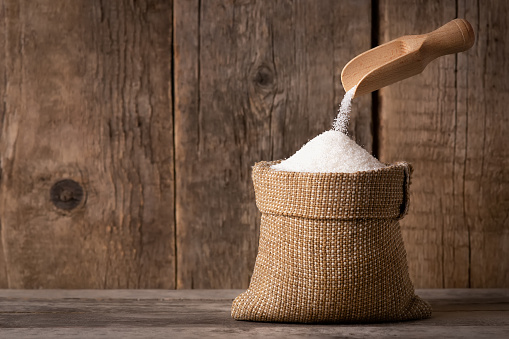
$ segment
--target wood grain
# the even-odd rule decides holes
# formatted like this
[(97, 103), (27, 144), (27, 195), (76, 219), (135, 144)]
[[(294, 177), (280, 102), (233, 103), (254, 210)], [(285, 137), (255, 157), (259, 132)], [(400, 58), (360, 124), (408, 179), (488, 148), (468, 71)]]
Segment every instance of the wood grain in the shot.
[(273, 338), (317, 338), (330, 337), (353, 338), (468, 338), (506, 339), (509, 332), (509, 290), (458, 289), (450, 290), (416, 290), (416, 293), (431, 303), (434, 313), (432, 318), (420, 321), (370, 324), (341, 324), (337, 325), (323, 324), (285, 324), (239, 321), (232, 320), (230, 313), (232, 299), (243, 291), (237, 290), (92, 290), (0, 290), (0, 330), (3, 338), (43, 337), (48, 338), (74, 337), (83, 338), (109, 337), (136, 338), (144, 337), (225, 338), (257, 338), (261, 336)]
[[(349, 60), (371, 47), (371, 34), (380, 26), (380, 44), (406, 34), (426, 33), (457, 17), (466, 18), (473, 26), (478, 40), (470, 52), (435, 59), (422, 74), (382, 89), (378, 98), (379, 114), (373, 123), (370, 96), (355, 98), (349, 130), (353, 138), (371, 152), (373, 144), (384, 162), (407, 160), (414, 165), (410, 213), (402, 222), (411, 275), (417, 287), (509, 287), (509, 224), (508, 119), (504, 109), (509, 103), (508, 22), (509, 5), (502, 1), (451, 1), (215, 0), (114, 0), (110, 1), (90, 0), (0, 0), (0, 95), (3, 99), (0, 116), (0, 288), (247, 288), (258, 245), (259, 219), (250, 177), (255, 161), (287, 158), (310, 139), (330, 127), (343, 94), (339, 72)], [(52, 199), (50, 192), (56, 183), (67, 179), (77, 183), (85, 193), (80, 201), (72, 183)]]
[[(0, 67), (0, 78), (5, 80), (0, 84), (0, 95), (3, 100), (3, 106), (0, 110), (0, 146), (2, 141), (1, 140), (4, 133), (3, 125), (5, 125), (6, 117), (6, 107), (5, 103), (6, 99), (6, 90), (5, 81), (7, 75), (6, 60), (7, 62), (5, 53), (0, 53), (0, 65), (5, 65), (2, 67)], [(5, 255), (4, 244), (2, 234), (2, 216), (0, 213), (0, 288), (8, 288), (9, 286), (7, 276), (7, 259)], [(0, 29), (0, 46), (6, 46), (7, 41), (5, 32)], [(2, 150), (0, 147), (0, 186), (3, 177), (3, 173), (2, 160)], [(6, 16), (6, 10), (5, 6), (0, 6), (0, 18), (4, 19)], [(1, 212), (1, 206), (0, 209)]]
[(506, 42), (509, 30), (509, 3), (501, 1), (476, 2), (463, 0), (458, 2), (458, 15), (469, 18), (477, 31), (478, 39), (473, 52), (461, 55), (457, 59), (458, 79), (458, 118), (457, 139), (461, 141), (455, 151), (459, 162), (458, 170), (462, 173), (462, 185), (463, 207), (470, 244), (470, 287), (509, 287), (509, 147), (509, 117), (506, 111), (509, 104), (509, 63), (507, 59), (509, 48)]
[[(339, 77), (341, 69), (350, 57), (370, 47), (370, 1), (175, 1), (175, 131), (177, 188), (176, 192), (178, 288), (234, 288), (247, 287), (254, 266), (259, 228), (259, 214), (256, 208), (251, 179), (251, 166), (258, 161), (284, 158), (290, 156), (312, 137), (330, 128), (343, 93)], [(367, 145), (371, 145), (370, 112), (369, 100), (363, 100), (351, 126), (357, 137)], [(357, 38), (353, 44), (347, 33), (354, 33)]]
[[(171, 81), (171, 44), (172, 2), (150, 1), (72, 1), (58, 0), (22, 1), (6, 0), (2, 2), (1, 34), (4, 44), (1, 67), (4, 76), (0, 87), (4, 101), (0, 142), (0, 208), (4, 270), (0, 270), (0, 281), (13, 288), (174, 288), (174, 212)], [(50, 188), (61, 179), (71, 179), (83, 188), (85, 195), (77, 207), (67, 211), (58, 207), (50, 200)], [(73, 198), (66, 192), (61, 199)]]
[(410, 213), (402, 222), (411, 275), (417, 287), (507, 287), (509, 283), (509, 223), (507, 158), (508, 126), (503, 107), (509, 104), (507, 78), (509, 71), (506, 60), (507, 50), (498, 42), (509, 28), (506, 16), (509, 7), (502, 2), (482, 3), (482, 7), (471, 1), (445, 2), (424, 2), (406, 1), (402, 2), (380, 1), (381, 43), (402, 35), (423, 33), (440, 26), (456, 16), (467, 19), (472, 24), (478, 40), (470, 51), (453, 56), (442, 57), (430, 64), (422, 74), (380, 90), (380, 159), (387, 162), (406, 160), (414, 165)]

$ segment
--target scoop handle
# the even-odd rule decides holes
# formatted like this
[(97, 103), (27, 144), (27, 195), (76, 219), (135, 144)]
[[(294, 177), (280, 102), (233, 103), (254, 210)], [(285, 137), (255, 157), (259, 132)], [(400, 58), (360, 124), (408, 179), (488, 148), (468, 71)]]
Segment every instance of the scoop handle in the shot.
[(455, 19), (428, 34), (420, 35), (425, 38), (423, 46), (433, 59), (440, 56), (462, 52), (467, 50), (472, 47), (475, 41), (475, 37), (473, 29), (469, 22), (463, 19)]

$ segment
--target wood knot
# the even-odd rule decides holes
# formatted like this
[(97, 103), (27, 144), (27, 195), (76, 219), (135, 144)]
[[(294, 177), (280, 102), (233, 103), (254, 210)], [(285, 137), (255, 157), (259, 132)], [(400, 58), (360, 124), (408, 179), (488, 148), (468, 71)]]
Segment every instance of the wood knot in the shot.
[(71, 210), (77, 207), (83, 199), (84, 191), (80, 184), (70, 179), (65, 179), (55, 183), (51, 188), (50, 193), (50, 198), (53, 203), (57, 208), (65, 210)]
[(264, 87), (268, 87), (272, 85), (274, 78), (272, 70), (265, 66), (260, 66), (257, 70), (257, 71), (254, 77), (254, 82), (259, 86)]

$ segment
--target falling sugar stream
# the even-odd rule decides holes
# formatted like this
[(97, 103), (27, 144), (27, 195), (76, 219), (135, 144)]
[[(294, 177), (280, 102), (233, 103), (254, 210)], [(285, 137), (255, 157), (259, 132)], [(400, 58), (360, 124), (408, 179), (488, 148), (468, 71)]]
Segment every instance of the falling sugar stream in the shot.
[(357, 86), (353, 86), (350, 90), (346, 92), (344, 97), (341, 102), (340, 107), (338, 111), (338, 114), (333, 123), (333, 130), (341, 132), (348, 135), (348, 125), (350, 117), (351, 107), (351, 103)]

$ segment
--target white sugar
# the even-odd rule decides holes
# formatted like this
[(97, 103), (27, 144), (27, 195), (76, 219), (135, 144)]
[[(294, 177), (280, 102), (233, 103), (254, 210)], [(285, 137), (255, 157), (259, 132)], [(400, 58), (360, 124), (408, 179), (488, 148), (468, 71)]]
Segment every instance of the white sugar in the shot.
[(377, 169), (386, 167), (355, 142), (343, 133), (333, 130), (322, 133), (308, 142), (298, 151), (294, 155), (278, 164), (272, 166), (273, 169), (285, 171), (298, 172), (325, 173), (335, 172), (348, 173), (353, 173), (359, 171), (364, 171)]
[(307, 143), (298, 151), (294, 155), (278, 164), (272, 166), (273, 169), (284, 171), (299, 172), (324, 173), (338, 172), (345, 173), (353, 173), (359, 171), (364, 171), (373, 170), (385, 167), (385, 165), (381, 163), (355, 142), (346, 135), (351, 107), (351, 103), (356, 87), (354, 87), (346, 93), (343, 99), (337, 116), (333, 124), (333, 130), (327, 131), (319, 135)]
[(351, 109), (351, 103), (357, 86), (353, 86), (350, 90), (346, 92), (344, 98), (343, 98), (336, 118), (333, 123), (333, 129), (342, 133), (347, 134), (348, 130), (347, 129), (349, 121)]

